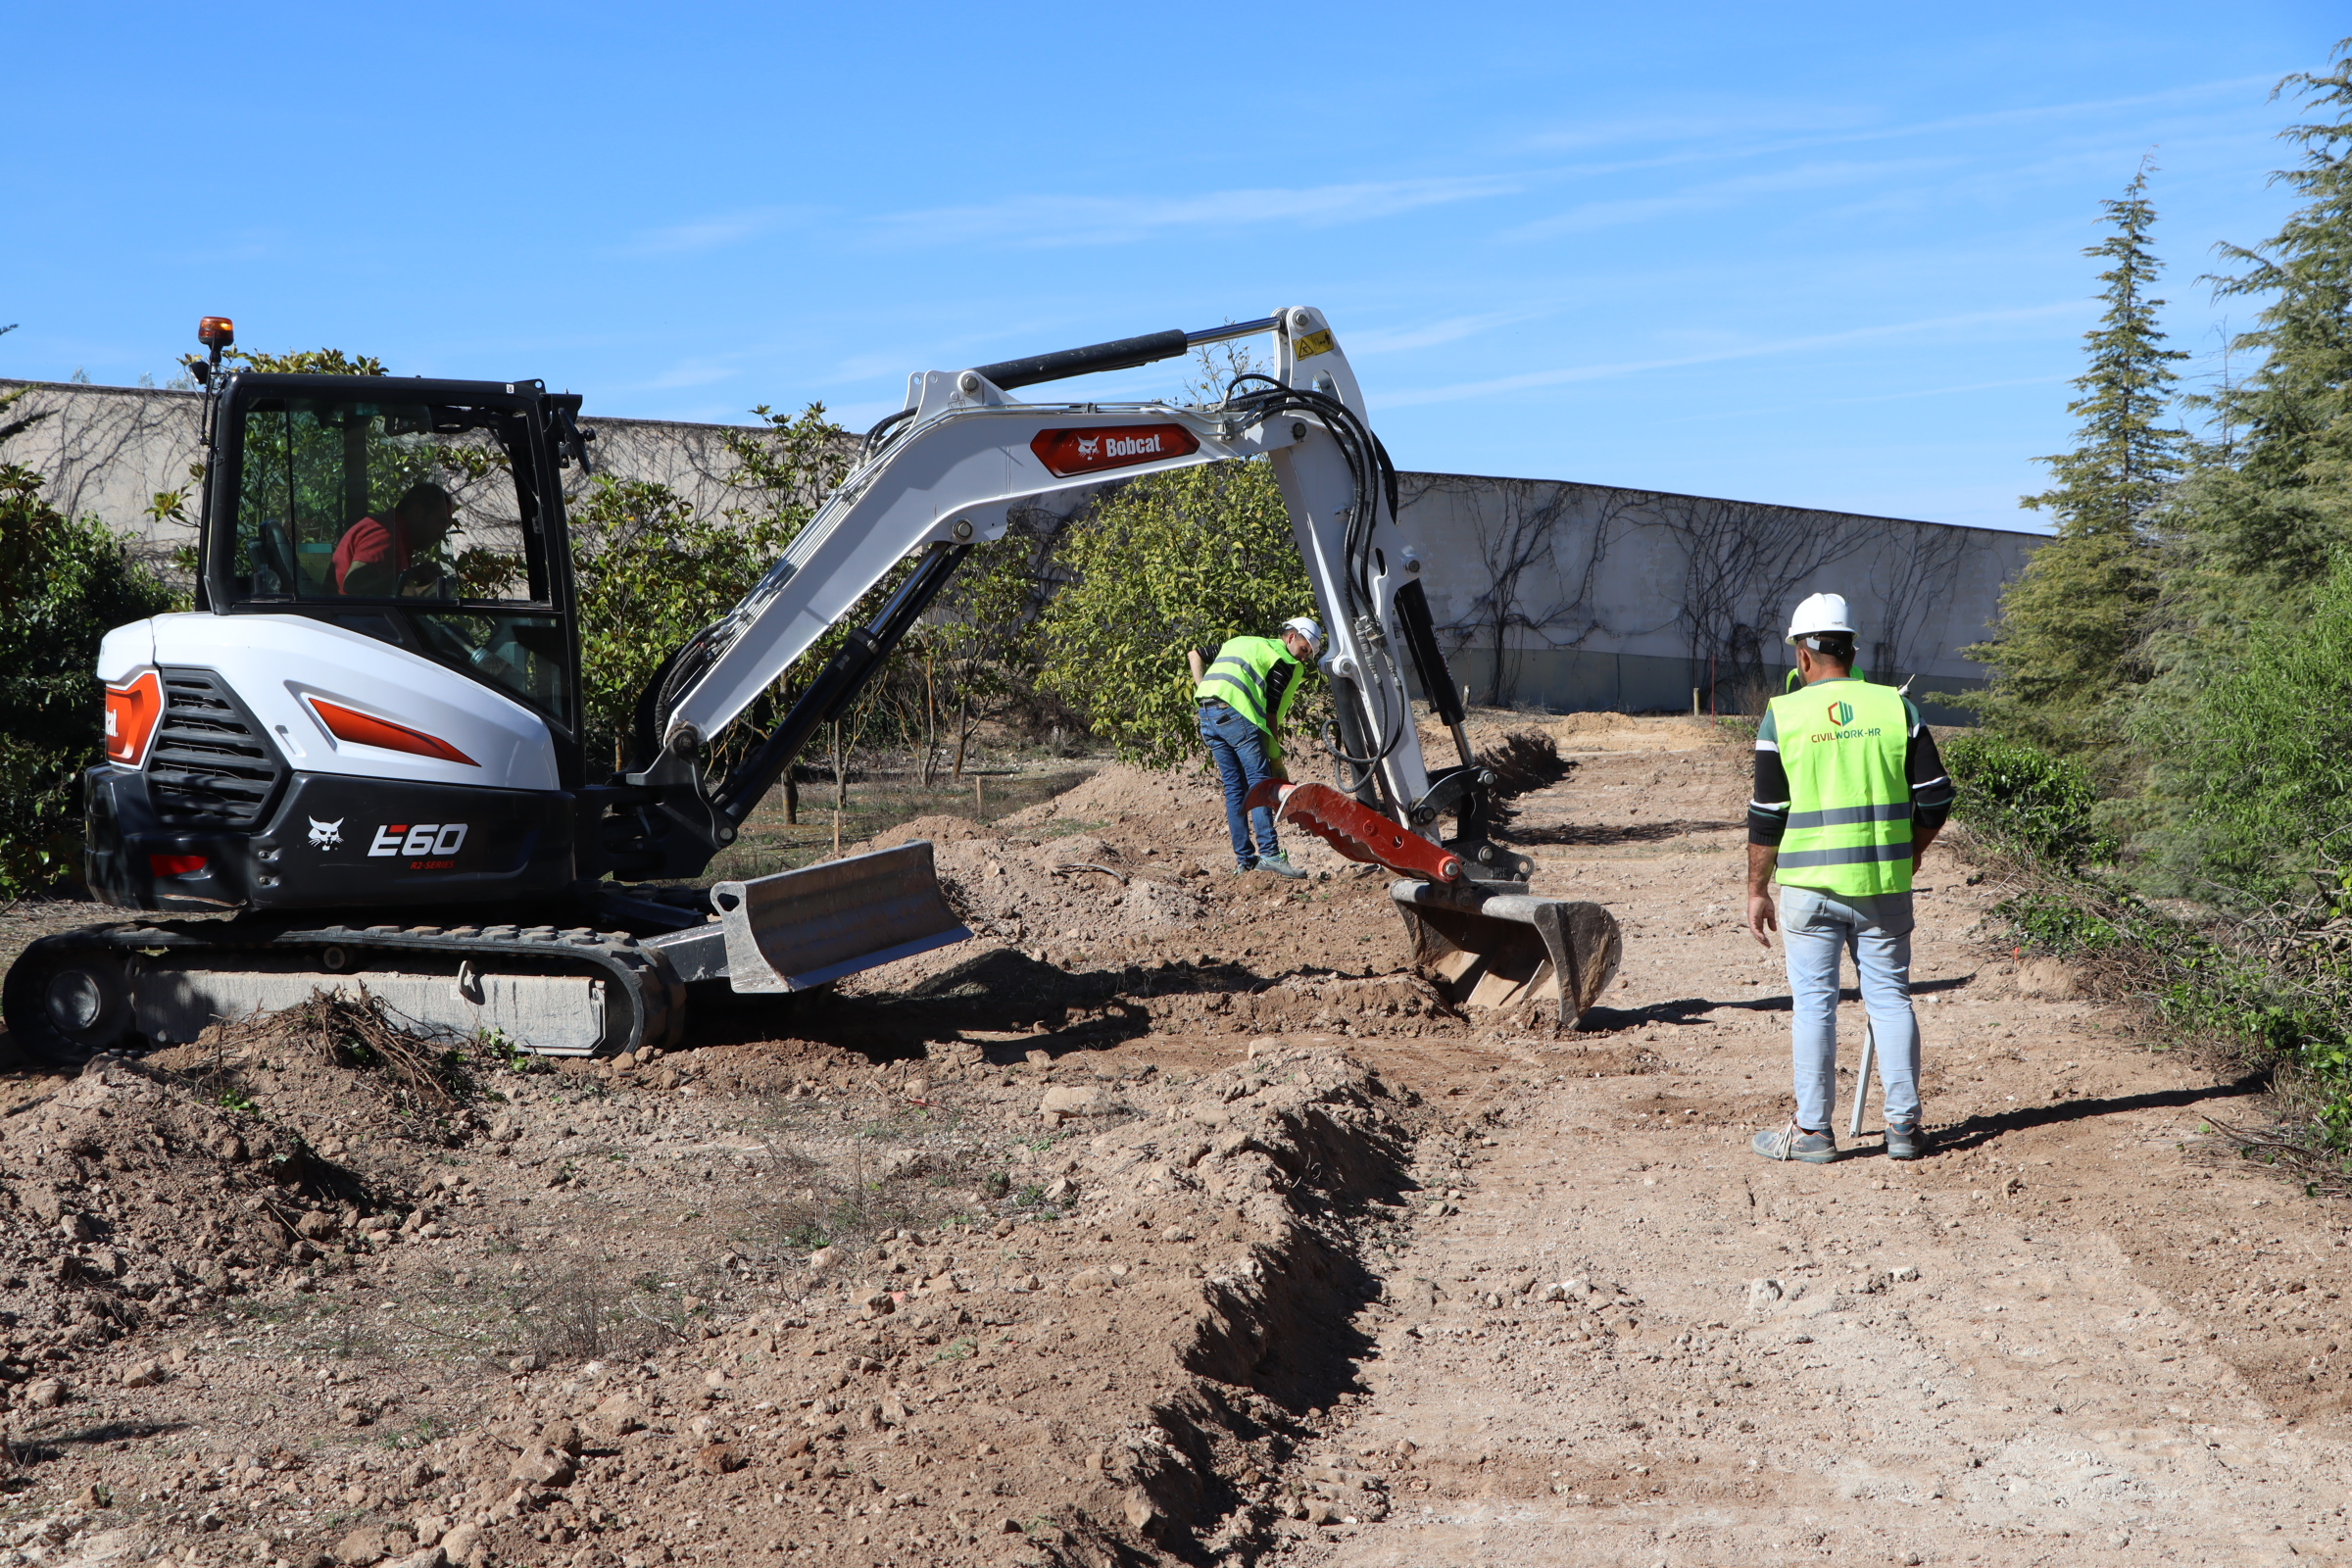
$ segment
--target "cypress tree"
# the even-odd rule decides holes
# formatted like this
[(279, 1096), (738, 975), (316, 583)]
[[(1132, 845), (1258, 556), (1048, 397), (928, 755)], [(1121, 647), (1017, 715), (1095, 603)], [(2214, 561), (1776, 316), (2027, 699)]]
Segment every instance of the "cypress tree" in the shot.
[(2121, 197), (2101, 204), (2111, 234), (2082, 253), (2110, 264), (2099, 274), (2105, 308), (2097, 327), (2084, 334), (2088, 363), (2067, 411), (2079, 420), (2074, 450), (2037, 460), (2049, 466), (2057, 484), (2020, 503), (2054, 514), (2057, 532), (2003, 593), (1993, 641), (1964, 651), (1996, 670), (1994, 682), (1973, 702), (1988, 724), (2065, 753), (2100, 753), (2115, 744), (2118, 693), (2145, 677), (2133, 658), (2156, 589), (2152, 521), (2183, 468), (2184, 431), (2165, 425), (2181, 352), (2165, 347), (2153, 286), (2162, 267), (2149, 238), (2157, 217), (2146, 192), (2150, 166), (2144, 162)]
[(2252, 330), (2234, 339), (2233, 347), (2261, 355), (2260, 368), (2245, 380), (2200, 400), (2230, 436), (2217, 468), (2197, 485), (2193, 527), (2223, 570), (2260, 575), (2268, 588), (2289, 588), (2295, 597), (2325, 574), (2330, 554), (2352, 546), (2352, 38), (2338, 42), (2332, 69), (2327, 74), (2297, 74), (2281, 81), (2278, 91), (2300, 88), (2320, 119), (2279, 133), (2305, 150), (2302, 166), (2273, 174), (2304, 199), (2276, 236), (2254, 248), (2224, 245), (2220, 252), (2244, 270), (2214, 280), (2218, 296), (2270, 296)]

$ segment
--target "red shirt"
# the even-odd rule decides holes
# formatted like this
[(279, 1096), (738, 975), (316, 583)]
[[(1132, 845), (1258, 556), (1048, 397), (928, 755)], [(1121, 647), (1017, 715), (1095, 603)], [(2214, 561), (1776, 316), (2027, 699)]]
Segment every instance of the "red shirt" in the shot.
[(388, 520), (368, 514), (351, 526), (336, 545), (332, 558), (334, 577), (338, 592), (342, 592), (347, 574), (355, 564), (389, 564), (396, 573), (405, 572), (411, 564), (408, 542), (396, 519)]

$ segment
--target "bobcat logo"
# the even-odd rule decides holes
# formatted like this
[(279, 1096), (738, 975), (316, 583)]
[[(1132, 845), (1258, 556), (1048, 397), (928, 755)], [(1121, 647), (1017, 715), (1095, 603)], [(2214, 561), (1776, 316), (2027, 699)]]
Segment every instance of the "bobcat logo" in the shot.
[(1077, 442), (1079, 456), (1083, 459), (1097, 457), (1101, 438), (1097, 437), (1080, 437)]
[(310, 822), (308, 842), (312, 847), (321, 850), (327, 850), (339, 847), (342, 842), (341, 827), (343, 818), (326, 823), (314, 818)]

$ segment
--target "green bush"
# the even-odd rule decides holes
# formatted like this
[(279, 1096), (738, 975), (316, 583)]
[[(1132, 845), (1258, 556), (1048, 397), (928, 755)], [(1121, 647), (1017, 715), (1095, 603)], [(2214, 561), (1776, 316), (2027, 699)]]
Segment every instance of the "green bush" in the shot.
[(152, 571), (128, 559), (124, 542), (94, 519), (68, 520), (42, 497), (42, 476), (16, 465), (0, 465), (0, 897), (15, 898), (52, 888), (72, 874), (79, 856), (78, 777), (101, 759), (103, 700), (94, 671), (99, 641), (110, 628), (171, 610), (176, 597)]
[(2098, 797), (2083, 766), (2022, 742), (1980, 732), (1956, 737), (1941, 752), (1958, 794), (1955, 811), (1960, 820), (2005, 848), (2046, 858), (2070, 870), (2113, 859), (2118, 846), (2098, 830), (2093, 819)]
[(2352, 555), (2340, 555), (2306, 602), (2272, 597), (2199, 671), (2174, 706), (2143, 714), (2137, 736), (2154, 760), (2151, 783), (2159, 805), (2178, 826), (2167, 846), (2185, 878), (2218, 885), (2252, 903), (2267, 904), (2308, 891), (2307, 873), (2345, 859), (2352, 847)]

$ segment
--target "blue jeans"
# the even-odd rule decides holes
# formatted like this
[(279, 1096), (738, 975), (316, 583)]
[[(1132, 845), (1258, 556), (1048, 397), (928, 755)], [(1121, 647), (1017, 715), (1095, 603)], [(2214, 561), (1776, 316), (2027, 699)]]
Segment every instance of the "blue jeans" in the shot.
[(1853, 955), (1861, 994), (1874, 1031), (1887, 1122), (1910, 1122), (1919, 1119), (1919, 1036), (1909, 995), (1913, 900), (1911, 893), (1851, 897), (1784, 884), (1779, 914), (1793, 1006), (1792, 1045), (1797, 1124), (1811, 1132), (1831, 1129), (1836, 1098), (1837, 1023), (1840, 953)]
[[(1262, 732), (1239, 711), (1223, 705), (1203, 705), (1200, 710), (1200, 731), (1222, 777), (1230, 837), (1239, 869), (1251, 870), (1260, 857), (1280, 854), (1271, 811), (1263, 807), (1244, 813), (1244, 803), (1250, 788), (1273, 775)], [(1250, 847), (1253, 828), (1257, 848)]]

